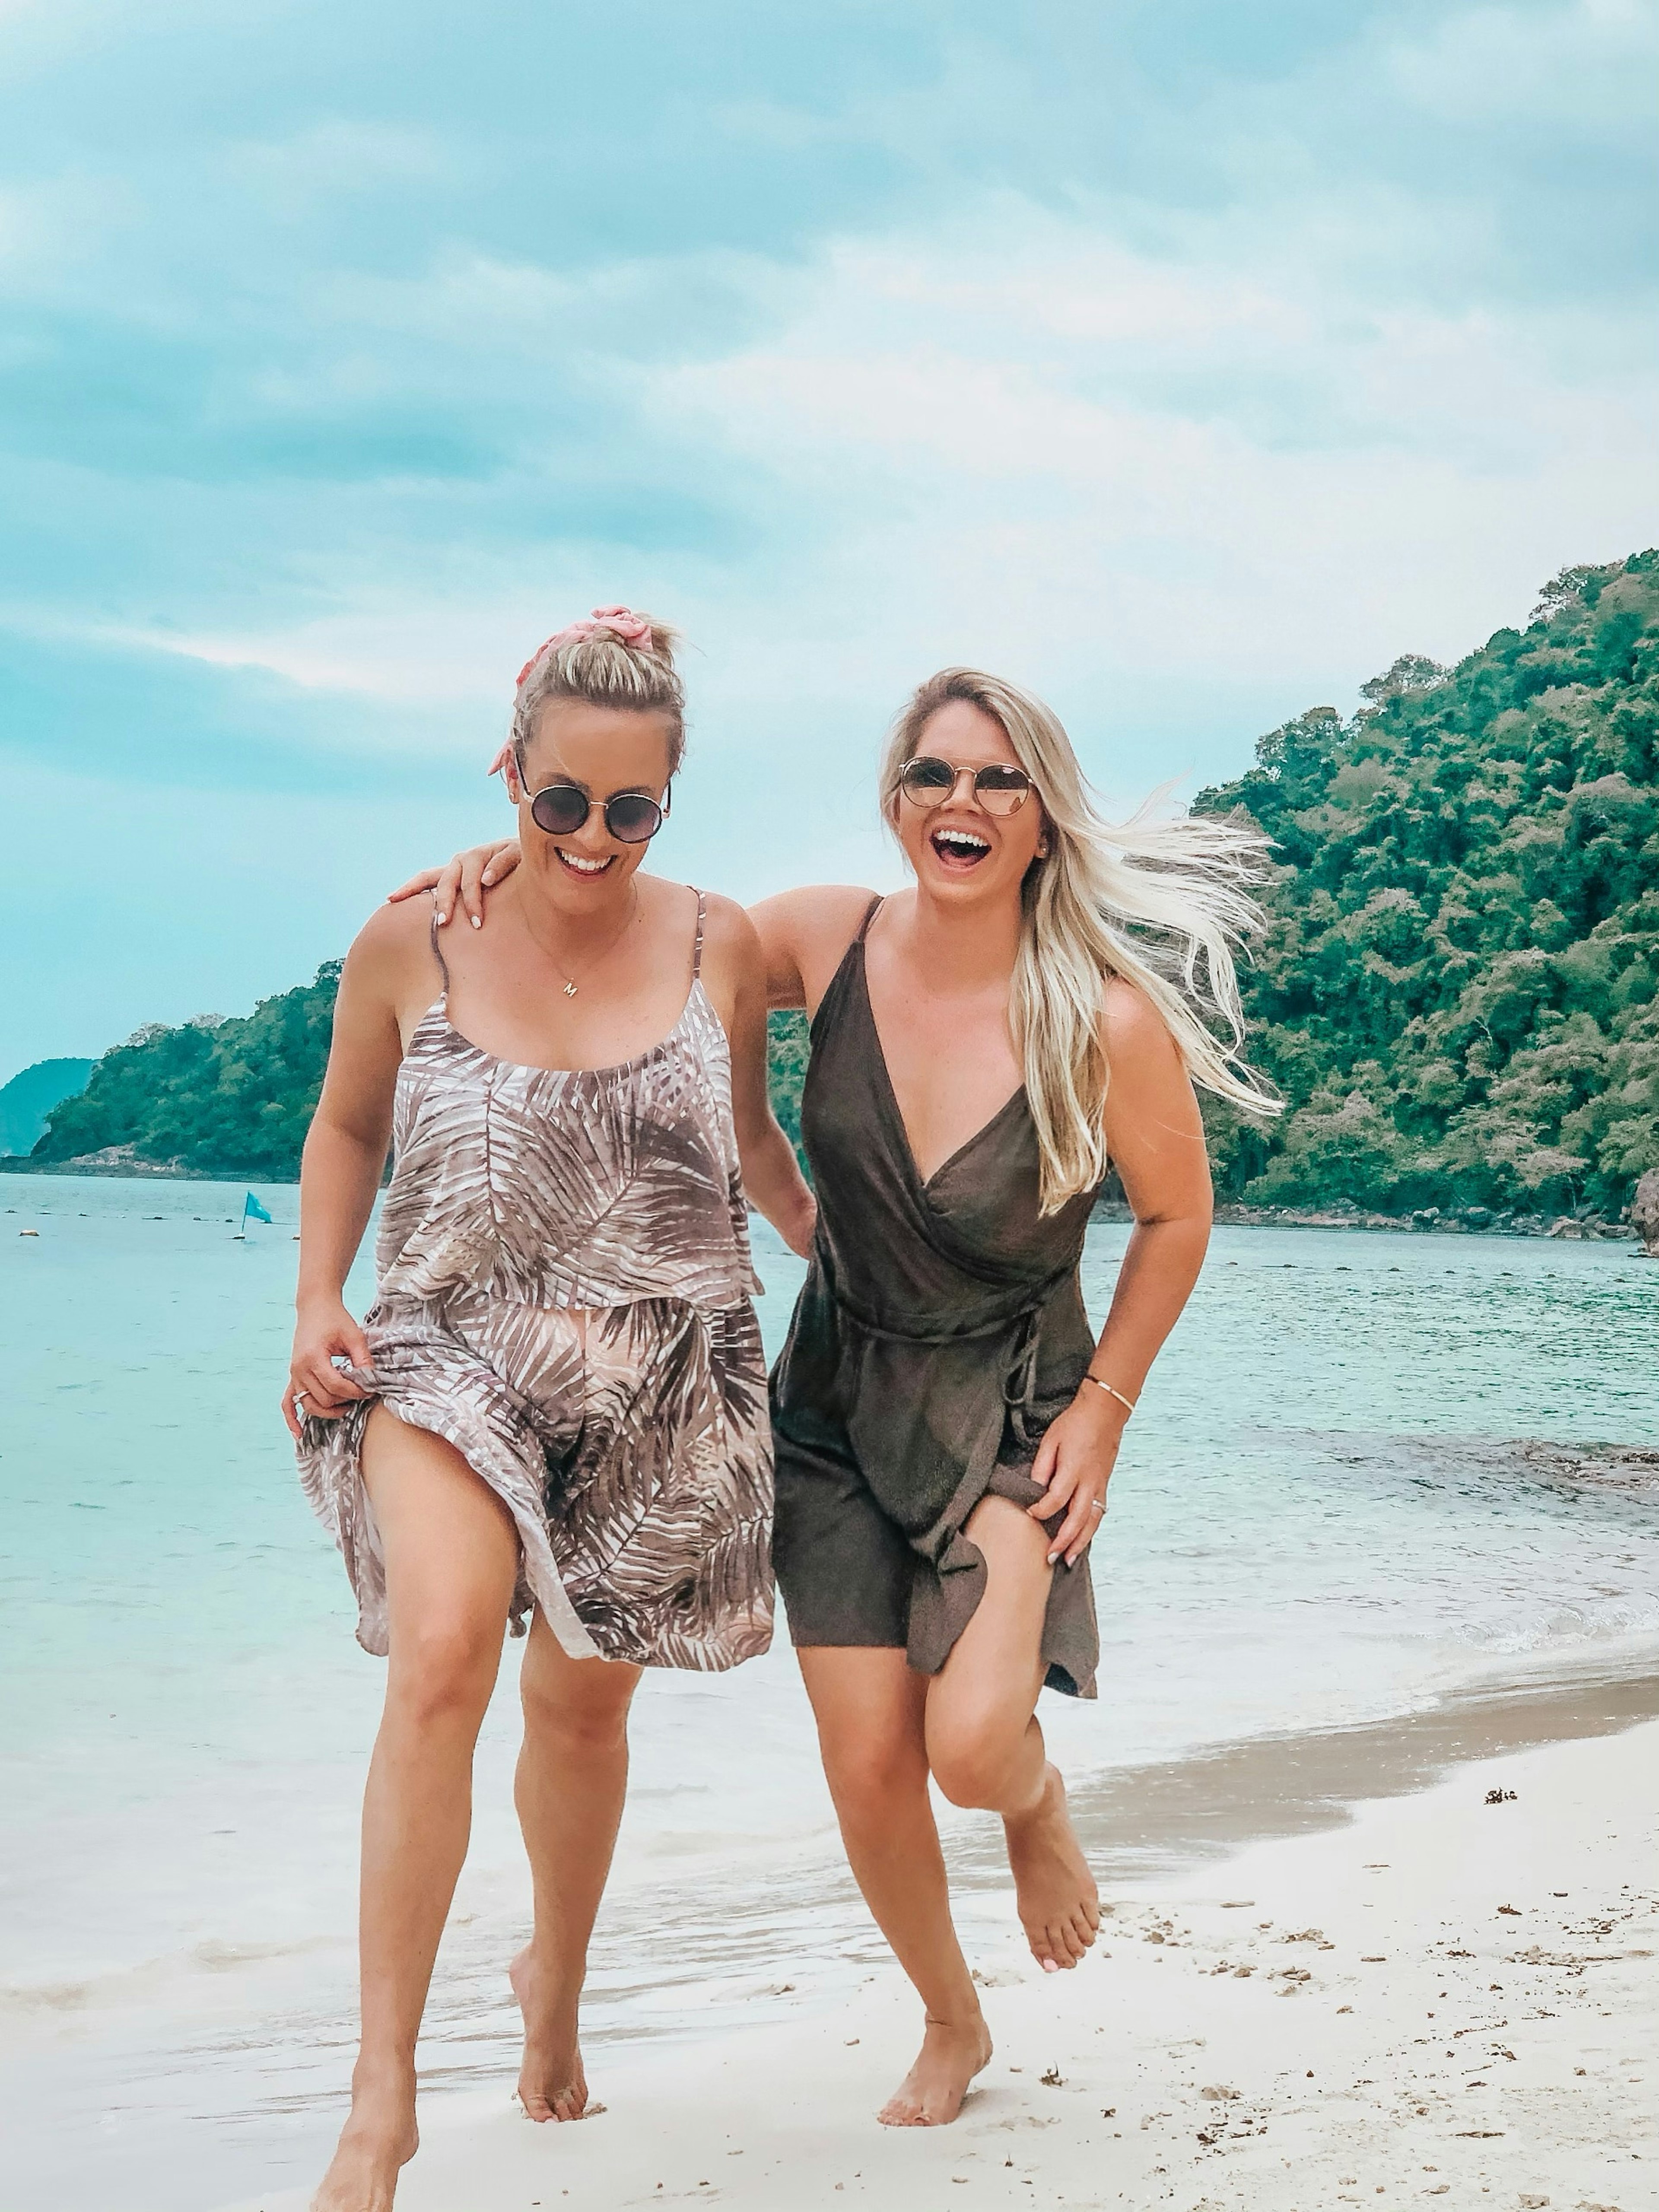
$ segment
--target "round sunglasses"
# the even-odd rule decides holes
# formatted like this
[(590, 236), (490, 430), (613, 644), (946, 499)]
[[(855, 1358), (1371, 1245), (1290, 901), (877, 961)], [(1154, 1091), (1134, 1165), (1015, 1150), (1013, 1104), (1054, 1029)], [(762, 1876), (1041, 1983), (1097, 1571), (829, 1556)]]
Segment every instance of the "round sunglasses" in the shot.
[[(597, 802), (578, 786), (565, 781), (550, 785), (527, 797), (532, 819), (544, 832), (553, 836), (572, 836), (585, 826)], [(668, 813), (668, 807), (643, 793), (622, 793), (601, 803), (606, 830), (616, 842), (628, 845), (644, 844), (657, 834)], [(520, 761), (520, 781), (523, 786), (523, 767)]]
[(953, 797), (961, 777), (969, 776), (974, 799), (985, 811), (999, 817), (1011, 815), (1026, 802), (1033, 787), (1030, 777), (1018, 766), (997, 763), (974, 769), (957, 767), (938, 757), (921, 755), (908, 759), (899, 774), (899, 787), (913, 803), (927, 809), (937, 808)]

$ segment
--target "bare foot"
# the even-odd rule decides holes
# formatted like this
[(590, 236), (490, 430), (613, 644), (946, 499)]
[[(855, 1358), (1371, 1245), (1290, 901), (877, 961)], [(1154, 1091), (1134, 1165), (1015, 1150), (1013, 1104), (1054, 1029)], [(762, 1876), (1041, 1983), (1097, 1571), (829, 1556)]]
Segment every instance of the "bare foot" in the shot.
[(1015, 1880), (1019, 1915), (1034, 1956), (1048, 1972), (1074, 1967), (1095, 1941), (1100, 1920), (1097, 1889), (1067, 1814), (1064, 1784), (1057, 1768), (1048, 1765), (1042, 1798), (1031, 1814), (1004, 1821), (1010, 1864)]
[(567, 1986), (556, 1972), (537, 1960), (532, 1946), (527, 1946), (513, 1962), (508, 1976), (525, 2021), (525, 2045), (517, 2094), (527, 2117), (538, 2122), (580, 2120), (587, 2112), (588, 2090), (578, 2044), (577, 2019), (580, 1985)]
[(352, 2109), (327, 2172), (313, 2201), (311, 2212), (392, 2212), (399, 2170), (413, 2157), (419, 2143), (415, 2118), (415, 2087), (412, 2072), (402, 2078), (380, 2085), (354, 2081)]
[(976, 2014), (964, 2022), (954, 2023), (927, 2017), (921, 2054), (901, 2085), (878, 2117), (882, 2124), (891, 2126), (929, 2126), (947, 2124), (957, 2118), (971, 2081), (988, 2063), (994, 2047), (983, 2017)]

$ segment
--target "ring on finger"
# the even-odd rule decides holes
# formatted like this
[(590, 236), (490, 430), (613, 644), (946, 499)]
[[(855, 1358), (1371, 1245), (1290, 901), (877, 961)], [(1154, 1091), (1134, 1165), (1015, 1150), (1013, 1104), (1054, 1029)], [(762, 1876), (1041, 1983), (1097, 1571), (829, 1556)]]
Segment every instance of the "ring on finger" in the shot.
[(1091, 1501), (1089, 1510), (1093, 1514), (1098, 1516), (1103, 1516), (1106, 1509), (1103, 1501)]

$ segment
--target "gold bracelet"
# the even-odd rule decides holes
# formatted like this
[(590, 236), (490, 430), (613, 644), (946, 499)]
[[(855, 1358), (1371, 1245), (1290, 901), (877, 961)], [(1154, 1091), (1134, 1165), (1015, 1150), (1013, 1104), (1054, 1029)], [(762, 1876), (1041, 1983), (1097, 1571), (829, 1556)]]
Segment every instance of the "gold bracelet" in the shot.
[(1136, 1410), (1136, 1402), (1091, 1372), (1086, 1370), (1082, 1381), (1091, 1384), (1118, 1401), (1131, 1415)]

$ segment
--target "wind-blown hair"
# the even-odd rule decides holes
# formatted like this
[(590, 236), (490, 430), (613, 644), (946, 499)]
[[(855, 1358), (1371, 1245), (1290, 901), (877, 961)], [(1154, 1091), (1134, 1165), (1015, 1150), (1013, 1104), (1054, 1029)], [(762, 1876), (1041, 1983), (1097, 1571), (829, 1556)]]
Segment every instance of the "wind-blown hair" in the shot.
[(567, 699), (625, 710), (662, 713), (669, 721), (669, 774), (677, 774), (684, 752), (684, 690), (673, 656), (679, 633), (650, 616), (629, 617), (649, 629), (631, 642), (610, 628), (586, 621), (548, 640), (532, 658), (521, 675), (515, 695), (507, 745), (520, 755), (533, 737), (540, 710), (550, 701)]
[(1282, 1110), (1243, 1063), (1243, 1022), (1231, 944), (1263, 919), (1249, 888), (1263, 877), (1268, 841), (1257, 830), (1212, 817), (1153, 819), (1157, 793), (1124, 825), (1109, 825), (1098, 814), (1065, 728), (1049, 708), (1012, 683), (969, 669), (953, 666), (920, 686), (891, 727), (880, 769), (882, 812), (896, 832), (902, 769), (920, 748), (927, 721), (945, 704), (961, 700), (981, 708), (1000, 725), (1045, 810), (1050, 853), (1033, 863), (1022, 888), (1024, 919), (1011, 991), (1011, 1024), (1040, 1149), (1042, 1212), (1050, 1215), (1073, 1197), (1099, 1184), (1109, 1170), (1103, 1117), (1109, 1072), (1101, 1038), (1103, 980), (1115, 974), (1146, 994), (1169, 1026), (1194, 1083), (1255, 1114)]

